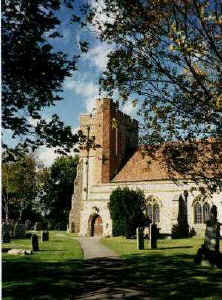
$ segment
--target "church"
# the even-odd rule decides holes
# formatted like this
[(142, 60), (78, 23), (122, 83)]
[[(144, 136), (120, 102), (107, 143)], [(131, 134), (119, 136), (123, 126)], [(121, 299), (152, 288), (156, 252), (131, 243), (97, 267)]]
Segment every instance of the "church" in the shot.
[(127, 187), (134, 190), (139, 189), (143, 191), (146, 199), (146, 212), (150, 219), (156, 223), (162, 234), (171, 235), (173, 226), (178, 223), (178, 215), (181, 199), (186, 205), (186, 212), (189, 229), (194, 231), (196, 235), (201, 235), (206, 227), (205, 221), (209, 214), (210, 209), (212, 205), (216, 205), (218, 212), (218, 222), (222, 223), (222, 193), (218, 191), (213, 194), (203, 194), (196, 188), (196, 184), (191, 180), (185, 180), (179, 177), (175, 180), (170, 179), (166, 169), (158, 160), (148, 160), (144, 151), (143, 146), (138, 146), (138, 122), (120, 111), (117, 103), (108, 98), (97, 100), (95, 109), (89, 114), (80, 115), (80, 129), (87, 138), (94, 142), (90, 144), (88, 143), (80, 147), (80, 158), (77, 170), (77, 174), (74, 185), (74, 193), (72, 197), (72, 205), (69, 216), (69, 231), (77, 233), (82, 236), (112, 236), (112, 222), (109, 209), (109, 201), (112, 191), (118, 187), (122, 188)]

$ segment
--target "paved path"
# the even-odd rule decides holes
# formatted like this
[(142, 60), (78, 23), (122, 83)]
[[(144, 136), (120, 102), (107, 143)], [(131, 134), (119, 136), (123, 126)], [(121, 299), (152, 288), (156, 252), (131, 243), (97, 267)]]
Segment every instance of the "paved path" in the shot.
[(84, 254), (83, 268), (79, 278), (82, 285), (70, 299), (80, 300), (105, 300), (114, 299), (151, 300), (149, 291), (145, 288), (139, 282), (135, 282), (135, 277), (130, 278), (129, 274), (134, 274), (137, 270), (132, 270), (131, 266), (128, 265), (125, 260), (121, 259), (118, 255), (100, 243), (98, 238), (91, 238), (79, 237), (78, 239)]
[(119, 255), (114, 252), (101, 244), (99, 240), (100, 240), (100, 238), (94, 237), (89, 238), (85, 237), (79, 237), (78, 239), (79, 241), (84, 254), (84, 259), (99, 258), (105, 257), (108, 258), (113, 258), (118, 257), (119, 259)]

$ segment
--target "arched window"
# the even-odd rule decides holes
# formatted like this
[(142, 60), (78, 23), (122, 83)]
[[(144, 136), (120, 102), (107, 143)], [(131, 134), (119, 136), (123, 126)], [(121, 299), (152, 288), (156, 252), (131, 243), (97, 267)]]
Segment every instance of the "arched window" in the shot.
[(160, 222), (160, 209), (159, 204), (155, 201), (149, 201), (146, 206), (146, 214), (149, 219), (153, 222), (157, 223)]
[(153, 206), (153, 222), (156, 223), (160, 222), (160, 213), (159, 206), (156, 202)]
[(194, 207), (194, 223), (199, 224), (203, 223), (202, 222), (202, 208), (200, 203), (198, 202), (197, 202)]
[(203, 206), (203, 222), (206, 223), (206, 222), (209, 218), (210, 212), (210, 208), (209, 204), (205, 202)]

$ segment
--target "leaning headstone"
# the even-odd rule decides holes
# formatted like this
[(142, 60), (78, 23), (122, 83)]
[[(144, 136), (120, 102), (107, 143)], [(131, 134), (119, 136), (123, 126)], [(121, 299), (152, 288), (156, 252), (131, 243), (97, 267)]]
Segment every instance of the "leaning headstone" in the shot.
[(25, 238), (25, 225), (23, 224), (18, 224), (16, 225), (15, 226), (14, 233), (14, 237), (18, 239), (21, 238)]
[(8, 254), (15, 255), (24, 255), (25, 254), (25, 250), (23, 249), (12, 249), (8, 251)]
[(13, 255), (30, 255), (32, 254), (32, 250), (17, 249), (11, 249), (6, 253)]
[(9, 226), (8, 224), (3, 224), (2, 227), (2, 242), (5, 243), (10, 243), (10, 239)]
[(143, 229), (142, 227), (138, 227), (136, 230), (137, 242), (137, 249), (139, 250), (143, 250), (144, 248), (144, 236)]
[(39, 251), (38, 236), (35, 234), (33, 234), (31, 238), (32, 244), (32, 250), (35, 251)]
[(206, 226), (204, 244), (198, 250), (197, 254), (194, 259), (194, 262), (202, 265), (203, 266), (209, 265), (216, 266), (222, 268), (222, 255), (219, 250), (220, 226), (220, 225), (217, 221), (217, 206), (213, 205), (210, 212), (210, 217), (208, 221), (206, 222)]
[(49, 232), (47, 231), (42, 231), (41, 236), (41, 240), (42, 242), (50, 240), (49, 239)]
[(158, 235), (159, 231), (156, 224), (155, 223), (151, 223), (153, 224), (150, 224), (150, 249), (156, 249), (157, 247), (157, 243)]
[(217, 211), (216, 206), (212, 206), (210, 218), (206, 223), (206, 227), (205, 234), (204, 244), (207, 249), (211, 251), (215, 251), (219, 252), (219, 225), (217, 221)]

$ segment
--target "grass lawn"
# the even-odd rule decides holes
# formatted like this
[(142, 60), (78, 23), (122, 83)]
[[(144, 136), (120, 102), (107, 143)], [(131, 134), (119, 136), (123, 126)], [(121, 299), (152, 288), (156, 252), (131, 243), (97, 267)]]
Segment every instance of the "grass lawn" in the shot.
[[(156, 299), (171, 300), (169, 299), (180, 300), (184, 299), (195, 300), (222, 300), (222, 270), (209, 267), (205, 267), (194, 264), (193, 259), (198, 249), (203, 242), (203, 239), (194, 238), (173, 240), (158, 240), (158, 249), (154, 250), (148, 249), (148, 242), (145, 240), (145, 250), (136, 250), (136, 240), (132, 240), (121, 237), (110, 238), (102, 239), (102, 243), (116, 252), (125, 260), (128, 266), (128, 271), (125, 272), (126, 280), (135, 281), (142, 284), (150, 290), (150, 295)], [(222, 240), (221, 243), (222, 250)]]
[[(60, 231), (61, 232), (50, 231), (49, 236), (50, 240), (39, 244), (40, 251), (36, 252), (32, 255), (20, 256), (22, 255), (10, 255), (6, 253), (3, 253), (2, 258), (2, 272), (3, 282), (2, 289), (3, 299), (7, 300), (40, 299), (60, 299), (62, 300), (71, 299), (73, 289), (78, 287), (79, 282), (78, 277), (82, 270), (82, 261), (83, 255), (78, 242), (73, 239), (74, 235), (69, 233)], [(31, 239), (16, 239), (18, 240), (13, 240), (8, 244), (2, 244), (3, 248), (8, 248), (31, 249)]]

